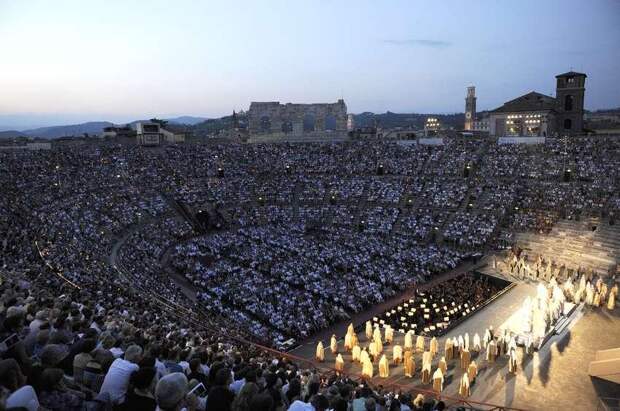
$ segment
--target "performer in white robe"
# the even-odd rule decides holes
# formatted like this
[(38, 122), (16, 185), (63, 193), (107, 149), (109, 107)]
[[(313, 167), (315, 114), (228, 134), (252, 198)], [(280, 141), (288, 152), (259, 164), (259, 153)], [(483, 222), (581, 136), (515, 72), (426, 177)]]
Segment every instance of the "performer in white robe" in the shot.
[(517, 359), (516, 350), (511, 350), (509, 354), (509, 364), (508, 362), (509, 369), (509, 373), (511, 373), (515, 374), (517, 371)]
[(492, 339), (491, 333), (490, 332), (488, 328), (485, 331), (483, 341), (483, 346), (486, 350), (488, 344)]
[(469, 334), (467, 333), (465, 333), (464, 340), (464, 349), (465, 347), (468, 351), (470, 348), (470, 341)]
[(342, 373), (344, 370), (344, 362), (343, 358), (341, 354), (338, 354), (335, 361), (335, 370), (340, 373)]
[(398, 345), (394, 345), (393, 350), (393, 362), (395, 365), (399, 365), (402, 361), (403, 357), (403, 351), (401, 346), (397, 344)]
[(409, 331), (405, 334), (404, 343), (404, 349), (407, 350), (411, 350), (413, 347), (413, 333), (410, 331)]
[(316, 353), (315, 357), (317, 361), (322, 362), (324, 361), (324, 347), (322, 342), (319, 342), (317, 345), (316, 349)]
[(614, 310), (615, 306), (615, 297), (616, 297), (615, 293), (610, 293), (607, 302), (607, 309), (610, 310)]
[(330, 348), (333, 355), (337, 354), (338, 350), (338, 345), (337, 340), (335, 335), (332, 335), (330, 344)]
[(431, 364), (429, 363), (427, 364), (423, 364), (422, 369), (422, 384), (430, 384), (431, 380)]
[(445, 357), (448, 361), (453, 359), (454, 357), (454, 349), (452, 341), (450, 338), (447, 338), (445, 342), (445, 347), (444, 351)]
[(368, 350), (369, 355), (376, 359), (378, 357), (379, 353), (377, 350), (375, 341), (371, 341), (369, 345)]
[(475, 333), (473, 339), (473, 351), (478, 353), (479, 352), (480, 352), (482, 348), (481, 341), (480, 337), (478, 333)]
[(382, 378), (388, 378), (389, 376), (389, 364), (387, 358), (384, 353), (381, 358), (379, 362), (379, 376)]
[(440, 368), (437, 368), (433, 375), (433, 390), (437, 392), (437, 393), (441, 393), (443, 390), (443, 383), (444, 381), (443, 374)]
[(495, 359), (497, 355), (497, 346), (494, 340), (492, 340), (488, 343), (487, 347), (486, 360), (491, 363), (495, 362)]
[(365, 328), (365, 334), (367, 339), (370, 340), (373, 336), (373, 330), (371, 321), (369, 320), (370, 321), (366, 321)]

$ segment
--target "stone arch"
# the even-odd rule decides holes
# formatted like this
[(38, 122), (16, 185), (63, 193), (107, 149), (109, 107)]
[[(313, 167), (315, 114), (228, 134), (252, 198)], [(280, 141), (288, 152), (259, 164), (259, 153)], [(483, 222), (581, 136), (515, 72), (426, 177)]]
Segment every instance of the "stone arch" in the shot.
[(261, 132), (271, 132), (271, 120), (269, 116), (265, 115), (262, 115), (260, 119), (260, 123), (259, 127)]
[(306, 112), (303, 117), (303, 131), (306, 132), (311, 132), (315, 131), (316, 125), (316, 116), (314, 113), (310, 112)]
[(335, 115), (331, 113), (327, 113), (324, 119), (324, 127), (325, 131), (336, 131), (337, 129), (337, 120)]

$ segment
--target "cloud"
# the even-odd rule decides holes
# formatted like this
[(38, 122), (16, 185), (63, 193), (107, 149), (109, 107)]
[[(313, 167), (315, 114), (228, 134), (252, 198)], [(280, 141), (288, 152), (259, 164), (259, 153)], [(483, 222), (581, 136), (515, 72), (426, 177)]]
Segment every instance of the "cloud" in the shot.
[(418, 46), (434, 48), (445, 48), (450, 46), (453, 44), (450, 42), (440, 40), (418, 39), (387, 39), (382, 41), (387, 44), (399, 46), (413, 47)]

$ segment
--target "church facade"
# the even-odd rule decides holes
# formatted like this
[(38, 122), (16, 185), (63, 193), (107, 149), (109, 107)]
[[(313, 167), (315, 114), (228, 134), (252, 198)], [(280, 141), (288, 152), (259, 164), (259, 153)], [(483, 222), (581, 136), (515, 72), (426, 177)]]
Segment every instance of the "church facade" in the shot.
[(498, 137), (541, 136), (570, 135), (582, 133), (583, 127), (585, 84), (586, 74), (571, 71), (556, 76), (556, 97), (548, 96), (534, 91), (507, 102), (489, 113), (489, 135)]

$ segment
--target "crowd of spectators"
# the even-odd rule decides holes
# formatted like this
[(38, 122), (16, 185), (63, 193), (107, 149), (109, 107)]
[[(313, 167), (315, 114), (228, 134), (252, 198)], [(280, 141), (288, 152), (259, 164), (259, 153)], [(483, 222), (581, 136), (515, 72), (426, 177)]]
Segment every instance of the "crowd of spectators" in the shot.
[[(249, 339), (274, 347), (293, 337), (300, 339), (455, 266), (470, 252), (494, 246), (494, 239), (512, 230), (540, 230), (560, 218), (586, 214), (611, 216), (620, 212), (618, 196), (619, 139), (592, 139), (550, 140), (540, 146), (500, 146), (488, 141), (454, 141), (442, 146), (406, 146), (391, 142), (360, 142), (293, 144), (191, 144), (152, 149), (108, 143), (62, 146), (49, 150), (0, 152), (0, 241), (2, 352), (0, 376), (5, 404), (38, 404), (49, 409), (80, 409), (86, 404), (147, 404), (170, 410), (185, 402), (193, 409), (250, 409), (268, 409), (300, 400), (319, 409), (359, 401), (396, 404), (394, 398), (366, 388), (351, 389), (346, 381), (323, 381), (317, 373), (241, 342)], [(217, 232), (202, 232), (177, 212), (179, 204), (221, 210), (228, 226)], [(167, 259), (186, 278), (190, 292), (164, 270), (162, 262)], [(197, 380), (207, 386), (207, 399), (185, 395)]]

